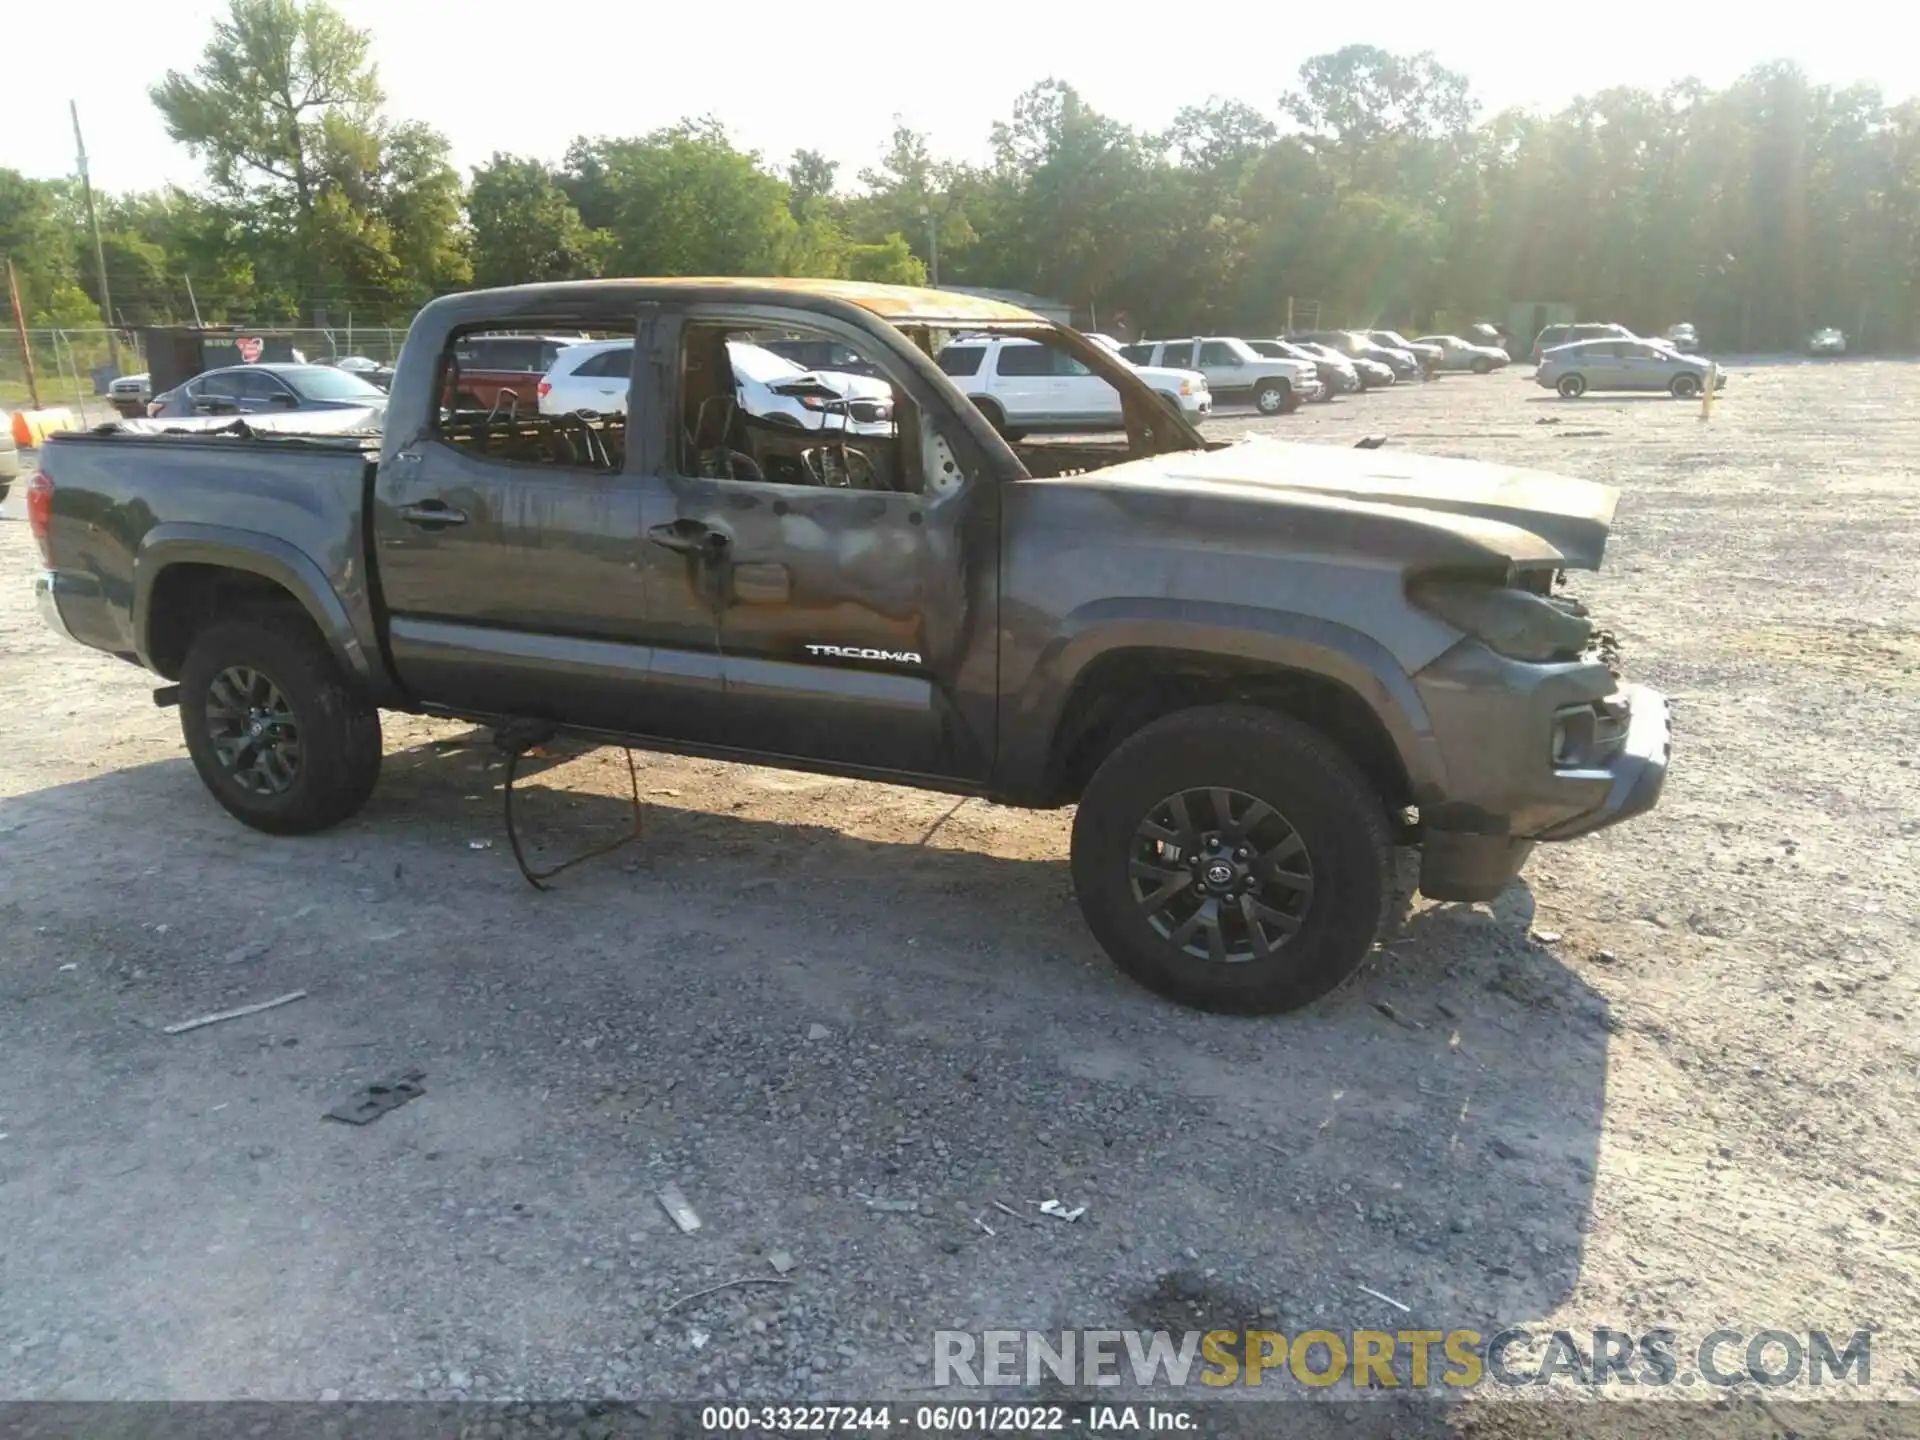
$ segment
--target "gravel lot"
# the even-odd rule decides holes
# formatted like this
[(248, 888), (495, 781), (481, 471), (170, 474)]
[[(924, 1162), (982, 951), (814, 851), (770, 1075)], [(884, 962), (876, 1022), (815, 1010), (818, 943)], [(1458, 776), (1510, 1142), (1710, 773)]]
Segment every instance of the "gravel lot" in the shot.
[[(1606, 571), (1575, 586), (1618, 631), (1628, 672), (1678, 695), (1676, 758), (1663, 807), (1637, 824), (1535, 856), (1525, 883), (1490, 908), (1416, 903), (1403, 929), (1332, 999), (1291, 1018), (1238, 1021), (1184, 1012), (1124, 982), (1082, 929), (1065, 868), (1068, 817), (823, 778), (640, 756), (646, 835), (535, 894), (515, 871), (500, 828), (499, 769), (474, 731), (387, 717), (387, 769), (356, 821), (315, 839), (271, 840), (233, 823), (202, 791), (150, 676), (57, 640), (34, 617), (23, 576), (34, 565), (18, 492), (0, 513), (0, 1398), (927, 1397), (933, 1331), (1081, 1327), (1875, 1329), (1872, 1390), (1920, 1396), (1920, 368), (1900, 363), (1740, 364), (1710, 425), (1696, 404), (1626, 397), (1563, 402), (1521, 373), (1462, 378), (1308, 410), (1277, 422), (1224, 418), (1223, 436), (1256, 429), (1338, 444), (1382, 430), (1401, 446), (1558, 469), (1619, 485), (1624, 494)], [(563, 752), (522, 793), (551, 854), (618, 833), (629, 821), (620, 751)], [(321, 1122), (321, 1112), (359, 1086), (417, 1067), (427, 1095), (365, 1128)], [(169, 1037), (164, 1023), (304, 989), (308, 999), (250, 1018)], [(778, 1279), (768, 1255), (788, 1251), (788, 1283), (736, 1287), (663, 1313), (677, 1298), (738, 1277)], [(705, 1221), (682, 1235), (655, 1201), (675, 1180)], [(1037, 1215), (1054, 1196), (1088, 1211), (1076, 1224)]]

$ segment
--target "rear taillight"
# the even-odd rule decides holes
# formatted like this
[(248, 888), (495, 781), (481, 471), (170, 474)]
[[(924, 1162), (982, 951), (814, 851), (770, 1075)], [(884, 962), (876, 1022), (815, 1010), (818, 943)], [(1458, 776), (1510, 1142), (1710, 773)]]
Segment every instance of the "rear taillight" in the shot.
[(550, 394), (552, 387), (550, 382), (543, 380), (538, 383), (537, 392), (538, 396), (544, 399)]
[(53, 508), (54, 482), (42, 469), (36, 472), (29, 480), (26, 493), (26, 507), (30, 530), (39, 549), (43, 562), (51, 566), (50, 531)]

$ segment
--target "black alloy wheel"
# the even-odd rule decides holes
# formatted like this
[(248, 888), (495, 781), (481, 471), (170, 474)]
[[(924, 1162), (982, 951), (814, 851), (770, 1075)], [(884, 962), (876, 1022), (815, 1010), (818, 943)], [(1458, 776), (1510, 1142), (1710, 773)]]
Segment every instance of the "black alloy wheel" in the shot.
[(1304, 841), (1284, 815), (1265, 801), (1235, 789), (1212, 787), (1179, 791), (1156, 803), (1137, 825), (1128, 866), (1130, 892), (1149, 928), (1193, 958), (1231, 964), (1272, 957), (1298, 932), (1314, 893), (1313, 865)]

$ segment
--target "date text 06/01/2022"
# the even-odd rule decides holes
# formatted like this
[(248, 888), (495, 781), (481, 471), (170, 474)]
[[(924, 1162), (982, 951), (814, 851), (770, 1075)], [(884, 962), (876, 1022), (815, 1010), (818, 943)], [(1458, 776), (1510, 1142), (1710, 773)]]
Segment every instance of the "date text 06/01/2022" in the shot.
[(1090, 1434), (1192, 1433), (1196, 1418), (1183, 1407), (1152, 1405), (921, 1405), (913, 1407), (877, 1405), (707, 1406), (701, 1412), (701, 1427), (711, 1433), (774, 1432), (788, 1434), (869, 1433), (896, 1429), (927, 1434), (1004, 1432), (1023, 1435), (1051, 1432)]

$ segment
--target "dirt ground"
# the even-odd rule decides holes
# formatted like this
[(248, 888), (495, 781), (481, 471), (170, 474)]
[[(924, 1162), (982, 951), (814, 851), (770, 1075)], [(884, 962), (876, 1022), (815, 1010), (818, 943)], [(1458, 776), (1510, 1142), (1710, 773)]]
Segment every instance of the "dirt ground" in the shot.
[[(1574, 585), (1621, 637), (1628, 673), (1678, 696), (1674, 769), (1659, 811), (1619, 830), (1542, 852), (1494, 907), (1420, 903), (1352, 985), (1298, 1016), (1247, 1022), (1187, 1013), (1121, 979), (1081, 926), (1065, 865), (1069, 816), (779, 772), (641, 755), (644, 839), (535, 893), (517, 876), (501, 830), (498, 764), (466, 727), (387, 717), (387, 771), (367, 811), (329, 835), (278, 841), (240, 828), (203, 793), (150, 676), (58, 640), (35, 619), (24, 578), (35, 562), (17, 493), (1, 511), (0, 791), (0, 1398), (928, 1397), (937, 1328), (1619, 1329), (1873, 1331), (1871, 1394), (1920, 1397), (1920, 1061), (1915, 849), (1920, 848), (1920, 367), (1742, 363), (1711, 422), (1666, 397), (1558, 401), (1516, 371), (1341, 401), (1274, 422), (1224, 417), (1211, 426), (1339, 444), (1382, 431), (1397, 445), (1560, 470), (1623, 490), (1605, 572)], [(554, 855), (628, 825), (622, 752), (562, 756), (525, 785), (526, 821)], [(418, 1068), (426, 1095), (362, 1129), (320, 1119), (360, 1085)], [(165, 1023), (302, 989), (305, 1000), (173, 1037)], [(705, 1223), (682, 1235), (654, 1197), (673, 1180)], [(1053, 1197), (1088, 1209), (1071, 1225), (1036, 1213)], [(1362, 1424), (1344, 1386), (1328, 1418)]]

